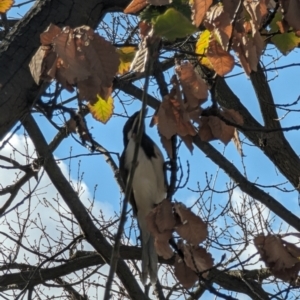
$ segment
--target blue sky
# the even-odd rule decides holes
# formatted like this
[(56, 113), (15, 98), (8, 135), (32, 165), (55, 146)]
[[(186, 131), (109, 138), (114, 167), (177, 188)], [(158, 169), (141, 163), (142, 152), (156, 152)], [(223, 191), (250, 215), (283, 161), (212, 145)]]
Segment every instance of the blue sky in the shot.
[[(84, 181), (90, 192), (98, 185), (96, 198), (99, 203), (109, 203), (115, 211), (119, 214), (121, 195), (110, 168), (101, 155), (71, 159), (72, 178), (77, 178), (79, 160), (81, 161), (80, 172), (84, 172)], [(255, 181), (263, 185), (274, 185), (287, 181), (260, 150), (250, 145), (243, 144), (244, 158), (241, 158), (232, 142), (225, 147), (220, 141), (212, 141), (212, 145), (225, 154), (226, 158), (230, 161), (243, 173), (243, 163), (246, 167), (248, 180)], [(187, 188), (197, 189), (197, 181), (203, 189), (206, 184), (206, 178), (212, 175), (215, 179), (215, 190), (225, 190), (229, 179), (223, 171), (219, 170), (218, 176), (215, 175), (219, 168), (214, 164), (199, 150), (195, 148), (192, 156), (186, 148), (182, 145), (179, 155), (186, 174), (186, 161), (189, 161), (190, 169), (189, 182), (185, 188), (177, 192), (174, 198), (178, 201), (191, 205), (198, 195), (188, 190)], [(299, 68), (292, 67), (268, 73), (271, 88), (276, 103), (292, 103), (297, 99), (300, 93), (299, 75)], [(95, 121), (92, 117), (88, 115), (87, 123), (91, 133), (97, 142), (110, 151), (122, 154), (123, 146), (122, 129), (126, 119), (114, 115), (109, 122), (105, 125)], [(226, 81), (242, 102), (257, 119), (262, 122), (260, 111), (255, 94), (250, 81), (245, 74), (234, 77), (230, 77)], [(265, 190), (298, 216), (300, 212), (298, 202), (298, 192), (285, 193), (273, 188)], [(54, 153), (57, 158), (63, 158), (68, 157), (72, 146), (72, 155), (89, 154), (88, 150), (79, 145), (73, 138), (69, 137), (63, 141), (59, 148)], [(55, 129), (38, 113), (34, 116), (39, 123), (48, 142), (50, 142), (56, 133)], [(277, 62), (269, 67), (281, 66), (293, 63), (300, 63), (299, 50), (295, 50), (287, 56), (281, 57)], [(300, 153), (299, 131), (292, 131), (284, 133), (296, 153)], [(219, 205), (224, 206), (228, 200), (227, 194), (222, 194), (207, 192), (204, 197), (213, 197), (213, 202), (220, 211)], [(283, 127), (299, 125), (299, 118), (296, 113), (289, 113), (281, 122)], [(22, 17), (31, 4), (18, 8), (14, 8), (8, 13), (8, 17)], [(157, 129), (149, 127), (150, 117), (146, 121), (148, 134), (160, 145)], [(127, 107), (129, 115), (140, 108), (141, 102), (136, 100), (133, 104)], [(124, 108), (115, 97), (115, 114), (124, 114)], [(281, 55), (278, 51), (272, 50), (267, 54), (276, 57)], [(236, 67), (230, 75), (241, 72), (240, 68)], [(263, 60), (267, 63), (271, 60), (271, 56), (264, 56)], [(220, 257), (218, 251), (214, 251), (216, 263)], [(281, 220), (277, 219), (278, 223), (273, 226), (274, 230), (278, 229)], [(72, 96), (68, 92), (64, 92), (62, 97), (67, 98)], [(285, 111), (278, 110), (279, 118), (284, 115)], [(286, 189), (292, 189), (291, 184), (286, 184)], [(152, 115), (153, 111), (150, 107), (147, 114)], [(127, 96), (121, 93), (120, 97), (125, 100)], [(76, 101), (69, 105), (76, 108)], [(210, 106), (209, 101), (202, 106)], [(117, 156), (113, 157), (118, 164)], [(239, 197), (239, 191), (234, 196)], [(16, 5), (22, 1), (15, 1)], [(24, 132), (19, 130), (18, 135)], [(155, 89), (149, 91), (155, 93)], [(172, 75), (174, 70), (170, 69)], [(300, 109), (299, 104), (296, 108)], [(142, 82), (138, 83), (140, 87)]]

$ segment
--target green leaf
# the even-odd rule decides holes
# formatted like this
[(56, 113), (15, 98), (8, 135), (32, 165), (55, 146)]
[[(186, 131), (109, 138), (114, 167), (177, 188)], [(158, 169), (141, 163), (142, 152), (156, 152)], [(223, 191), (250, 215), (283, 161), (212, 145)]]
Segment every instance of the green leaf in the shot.
[(282, 21), (282, 14), (281, 12), (277, 12), (272, 20), (270, 24), (270, 33), (276, 32), (280, 29), (279, 28), (277, 24), (278, 21)]
[(151, 23), (151, 20), (156, 18), (165, 12), (167, 8), (165, 7), (167, 6), (153, 6), (149, 5), (142, 11), (141, 12), (139, 16), (141, 20), (142, 21), (146, 21), (147, 23)]
[(190, 20), (189, 20), (179, 12), (173, 8), (170, 8), (163, 14), (152, 20), (154, 31), (154, 33), (171, 41), (173, 41), (177, 38), (183, 38), (197, 31), (197, 28), (192, 24)]
[(271, 40), (278, 49), (283, 55), (286, 55), (300, 44), (300, 37), (299, 37), (293, 32), (279, 33), (279, 27), (276, 23), (282, 21), (282, 13), (278, 11), (270, 24), (270, 33), (275, 33), (275, 34), (271, 39)]
[(286, 55), (300, 44), (300, 38), (293, 32), (289, 32), (291, 33), (285, 33), (276, 35), (271, 38), (271, 40), (278, 49), (282, 54)]

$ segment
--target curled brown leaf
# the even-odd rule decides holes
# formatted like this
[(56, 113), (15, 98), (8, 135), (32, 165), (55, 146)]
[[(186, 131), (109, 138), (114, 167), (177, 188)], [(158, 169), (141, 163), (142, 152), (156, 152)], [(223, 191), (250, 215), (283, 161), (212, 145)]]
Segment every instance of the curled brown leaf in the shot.
[(270, 234), (266, 236), (260, 235), (254, 238), (254, 244), (258, 250), (260, 254), (262, 259), (270, 269), (274, 276), (281, 279), (289, 282), (294, 283), (298, 276), (300, 268), (300, 249), (295, 245), (284, 240), (278, 235), (270, 235)]
[(189, 268), (181, 258), (180, 258), (177, 254), (175, 258), (174, 269), (174, 273), (179, 282), (181, 283), (184, 288), (188, 289), (192, 287), (198, 279), (198, 277), (194, 271)]
[(175, 70), (179, 78), (187, 103), (189, 108), (197, 108), (203, 103), (207, 100), (208, 94), (208, 87), (204, 81), (197, 72), (195, 72), (194, 68), (190, 62), (186, 62), (176, 66)]
[(179, 247), (182, 251), (184, 255), (184, 260), (187, 266), (199, 275), (204, 278), (207, 278), (209, 271), (213, 266), (213, 260), (211, 254), (206, 251), (203, 247), (186, 244), (182, 243), (182, 241), (179, 241)]
[(201, 218), (188, 209), (182, 204), (177, 202), (174, 206), (174, 210), (178, 215), (180, 219), (180, 223), (177, 225), (175, 229), (178, 234), (189, 243), (194, 244), (192, 245), (197, 245), (202, 242), (207, 238), (208, 231), (207, 230), (207, 224), (203, 222)]

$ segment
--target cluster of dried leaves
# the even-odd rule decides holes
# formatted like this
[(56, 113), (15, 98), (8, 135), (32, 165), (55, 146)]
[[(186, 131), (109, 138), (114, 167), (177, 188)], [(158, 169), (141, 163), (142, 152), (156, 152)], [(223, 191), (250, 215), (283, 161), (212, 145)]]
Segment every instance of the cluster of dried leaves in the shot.
[(273, 275), (278, 278), (290, 283), (294, 285), (299, 285), (299, 279), (298, 274), (300, 270), (300, 250), (297, 246), (282, 239), (281, 235), (270, 235), (270, 234), (266, 236), (260, 235), (254, 238), (254, 243), (260, 254), (262, 259), (269, 268)]
[[(285, 55), (300, 43), (300, 23), (299, 19), (300, 11), (300, 5), (298, 0), (279, 1), (277, 7), (273, 0), (245, 0), (241, 2), (240, 0), (224, 0), (220, 3), (213, 5), (213, 0), (193, 0), (189, 1), (191, 13), (188, 20), (186, 15), (175, 9), (172, 1), (160, 0), (151, 1), (149, 0), (133, 0), (124, 11), (126, 13), (136, 13), (146, 9), (149, 5), (171, 7), (158, 17), (154, 14), (151, 20), (152, 26), (156, 34), (169, 40), (173, 40), (184, 37), (197, 31), (197, 28), (202, 24), (206, 29), (200, 35), (195, 52), (199, 55), (199, 61), (204, 65), (214, 70), (218, 75), (223, 76), (232, 71), (234, 64), (234, 56), (228, 52), (233, 49), (247, 75), (257, 70), (257, 65), (263, 50), (270, 39), (278, 48)], [(272, 15), (271, 23), (266, 20)], [(264, 38), (269, 34), (270, 37)]]
[(207, 224), (202, 221), (200, 217), (197, 216), (183, 205), (180, 203), (172, 203), (167, 199), (166, 199), (151, 211), (147, 217), (148, 226), (149, 230), (155, 239), (155, 247), (158, 254), (167, 260), (173, 256), (173, 252), (169, 245), (169, 241), (172, 237), (172, 232), (176, 231), (181, 238), (177, 243), (177, 246), (181, 253), (181, 258), (177, 253), (175, 258), (174, 271), (176, 276), (181, 284), (186, 288), (191, 288), (198, 279), (205, 278), (208, 276), (209, 269), (211, 269), (213, 265), (213, 260), (211, 254), (207, 252), (205, 248), (199, 246), (207, 237)]
[(62, 29), (55, 25), (51, 24), (40, 36), (41, 46), (33, 57), (29, 65), (31, 73), (37, 85), (42, 81), (49, 81), (56, 80), (66, 89), (72, 93), (77, 86), (78, 96), (79, 100), (84, 100), (88, 101), (88, 106), (92, 114), (96, 119), (105, 123), (111, 116), (114, 108), (111, 96), (112, 90), (112, 82), (114, 77), (118, 71), (120, 63), (119, 55), (114, 46), (96, 33), (88, 26), (83, 26), (73, 29), (69, 27), (65, 27)]
[(172, 148), (171, 137), (176, 134), (180, 136), (190, 151), (193, 151), (192, 137), (198, 134), (202, 141), (210, 141), (216, 139), (221, 140), (225, 145), (232, 139), (238, 139), (238, 137), (234, 124), (242, 125), (243, 121), (242, 117), (237, 111), (231, 110), (221, 109), (210, 107), (203, 110), (200, 105), (204, 103), (208, 97), (208, 86), (195, 70), (190, 62), (184, 62), (176, 65), (175, 69), (177, 76), (175, 74), (171, 80), (173, 87), (170, 92), (163, 100), (153, 119), (153, 124), (157, 124), (159, 132), (161, 136), (161, 141), (170, 157), (172, 157)]

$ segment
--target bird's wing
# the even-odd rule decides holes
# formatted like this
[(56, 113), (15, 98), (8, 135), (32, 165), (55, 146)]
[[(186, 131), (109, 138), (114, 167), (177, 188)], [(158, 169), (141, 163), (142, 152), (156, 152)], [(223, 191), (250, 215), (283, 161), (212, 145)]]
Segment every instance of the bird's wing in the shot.
[[(126, 168), (125, 163), (125, 153), (126, 147), (122, 154), (120, 160), (119, 171), (125, 187), (126, 187), (127, 179), (129, 174), (129, 170)], [(133, 191), (131, 191), (131, 194), (128, 200), (132, 207), (134, 215), (135, 217), (137, 214), (137, 208), (134, 197)]]
[[(164, 192), (166, 193), (167, 191), (168, 184), (167, 180), (167, 176), (165, 167), (163, 155), (161, 151), (155, 143), (154, 147), (154, 151), (156, 156), (156, 159), (152, 159), (153, 169), (154, 167), (155, 172), (157, 175), (157, 182), (159, 191)], [(161, 201), (163, 200), (162, 198)]]

